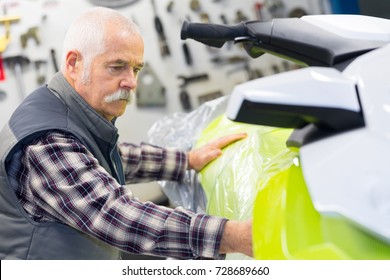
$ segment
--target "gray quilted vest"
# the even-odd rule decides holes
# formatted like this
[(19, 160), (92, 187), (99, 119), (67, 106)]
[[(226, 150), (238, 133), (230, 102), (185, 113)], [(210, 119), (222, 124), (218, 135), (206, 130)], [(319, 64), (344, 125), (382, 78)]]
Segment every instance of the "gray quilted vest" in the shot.
[(74, 91), (61, 74), (57, 73), (48, 87), (41, 87), (29, 95), (16, 110), (0, 133), (0, 259), (118, 259), (120, 254), (118, 249), (66, 225), (54, 222), (46, 222), (38, 223), (30, 219), (19, 203), (7, 177), (7, 165), (14, 154), (22, 146), (30, 143), (38, 137), (51, 130), (60, 130), (72, 134), (86, 146), (99, 162), (120, 184), (124, 184), (124, 177), (117, 147), (118, 134), (114, 125), (100, 116)]

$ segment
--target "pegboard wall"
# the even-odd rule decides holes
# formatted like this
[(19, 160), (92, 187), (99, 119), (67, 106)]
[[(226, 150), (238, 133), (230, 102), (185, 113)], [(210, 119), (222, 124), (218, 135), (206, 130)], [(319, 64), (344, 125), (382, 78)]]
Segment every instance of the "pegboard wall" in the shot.
[[(139, 103), (129, 105), (125, 114), (116, 122), (122, 138), (137, 143), (147, 139), (147, 131), (154, 122), (166, 114), (194, 109), (206, 100), (230, 93), (235, 85), (254, 78), (288, 70), (293, 66), (289, 63), (277, 58), (265, 55), (255, 60), (249, 58), (240, 46), (228, 44), (220, 49), (213, 49), (191, 40), (184, 41), (180, 40), (181, 25), (184, 20), (195, 22), (227, 23), (232, 24), (242, 20), (269, 19), (273, 17), (284, 17), (300, 15), (300, 13), (315, 14), (328, 13), (327, 1), (315, 0), (240, 0), (153, 0), (137, 0), (116, 0), (109, 1), (95, 0), (26, 0), (20, 1), (0, 0), (2, 18), (17, 17), (9, 26), (9, 40), (1, 55), (3, 59), (3, 78), (0, 82), (0, 127), (4, 125), (14, 110), (25, 96), (41, 84), (48, 82), (56, 70), (55, 63), (60, 67), (62, 54), (62, 42), (69, 24), (84, 11), (98, 4), (118, 4), (115, 9), (138, 24), (145, 39), (145, 61), (148, 67), (139, 82), (140, 94)], [(155, 24), (155, 15), (160, 18), (165, 36), (166, 46), (162, 47)], [(14, 58), (24, 62), (22, 69), (15, 68), (12, 64)], [(0, 38), (8, 35), (4, 22), (0, 27)], [(255, 7), (263, 7), (260, 13)], [(164, 95), (158, 95), (162, 90)], [(17, 74), (20, 69), (21, 76)]]

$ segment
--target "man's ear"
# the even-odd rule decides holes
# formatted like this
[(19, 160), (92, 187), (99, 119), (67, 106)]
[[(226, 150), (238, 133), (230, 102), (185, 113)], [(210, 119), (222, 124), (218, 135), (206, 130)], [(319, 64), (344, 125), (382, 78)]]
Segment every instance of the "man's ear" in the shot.
[(66, 56), (66, 69), (69, 75), (71, 76), (77, 74), (77, 71), (78, 73), (80, 67), (80, 63), (81, 57), (79, 53), (75, 51), (69, 51)]

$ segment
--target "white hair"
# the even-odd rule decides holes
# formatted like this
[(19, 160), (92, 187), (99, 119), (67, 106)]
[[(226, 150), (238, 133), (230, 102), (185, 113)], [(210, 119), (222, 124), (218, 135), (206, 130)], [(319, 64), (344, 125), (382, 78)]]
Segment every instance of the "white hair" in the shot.
[(83, 81), (86, 82), (89, 78), (91, 64), (94, 58), (104, 52), (108, 46), (106, 40), (106, 28), (108, 24), (117, 26), (119, 32), (121, 32), (126, 35), (136, 35), (141, 36), (138, 26), (131, 20), (125, 17), (118, 12), (109, 8), (99, 7), (94, 7), (83, 14), (70, 25), (66, 34), (63, 45), (63, 51), (61, 63), (61, 71), (65, 73), (66, 67), (66, 56), (69, 51), (76, 50), (82, 55), (84, 63)]

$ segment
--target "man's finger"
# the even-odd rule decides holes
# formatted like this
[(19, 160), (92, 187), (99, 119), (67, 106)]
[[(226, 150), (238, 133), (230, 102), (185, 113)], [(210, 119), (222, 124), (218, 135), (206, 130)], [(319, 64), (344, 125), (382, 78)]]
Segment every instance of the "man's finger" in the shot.
[(242, 139), (246, 137), (247, 135), (247, 133), (240, 133), (238, 134), (233, 134), (222, 137), (216, 140), (214, 144), (219, 148), (223, 148), (228, 145), (234, 142)]

